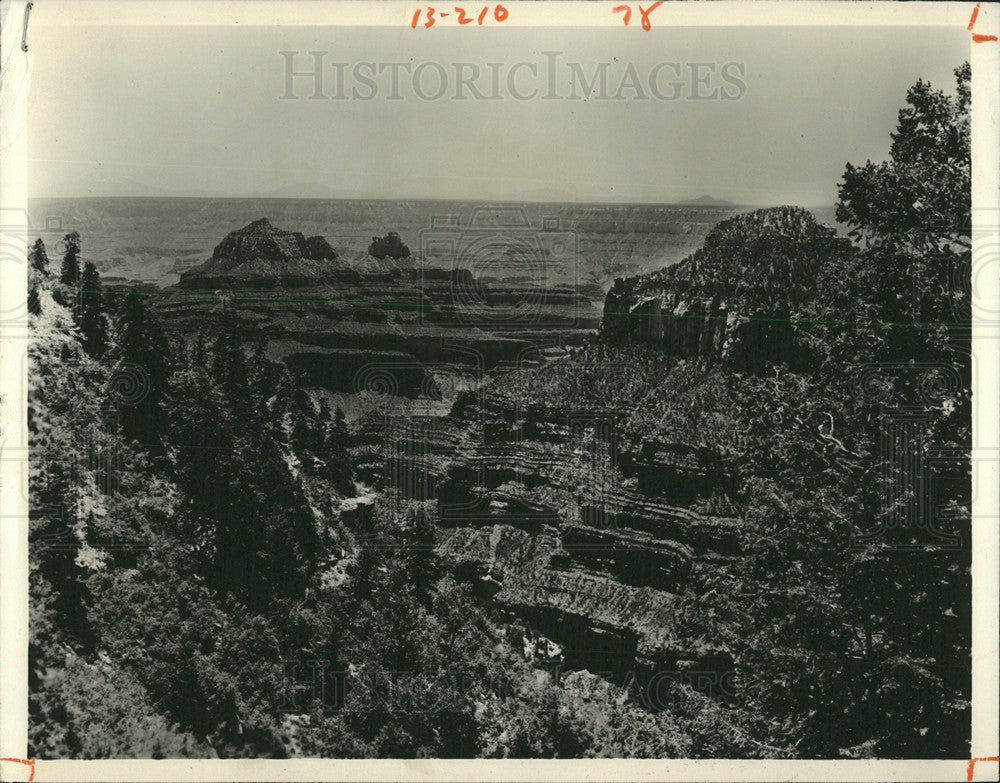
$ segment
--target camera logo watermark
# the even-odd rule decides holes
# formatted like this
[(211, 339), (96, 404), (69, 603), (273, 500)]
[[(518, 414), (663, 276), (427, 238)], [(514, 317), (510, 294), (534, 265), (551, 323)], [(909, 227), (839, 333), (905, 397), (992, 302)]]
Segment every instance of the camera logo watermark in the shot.
[(536, 328), (540, 326), (575, 325), (579, 316), (576, 290), (579, 282), (576, 234), (562, 227), (558, 218), (544, 217), (539, 225), (532, 225), (522, 207), (501, 205), (475, 208), (469, 222), (464, 224), (458, 214), (432, 217), (431, 226), (420, 233), (422, 290), (440, 290), (444, 295), (421, 300), (421, 320), (426, 323), (446, 321), (476, 326)]

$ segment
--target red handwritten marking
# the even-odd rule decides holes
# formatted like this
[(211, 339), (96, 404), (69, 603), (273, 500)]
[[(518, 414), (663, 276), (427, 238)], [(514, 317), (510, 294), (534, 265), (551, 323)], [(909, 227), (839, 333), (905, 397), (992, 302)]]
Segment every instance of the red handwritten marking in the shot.
[(649, 16), (654, 10), (662, 4), (663, 0), (657, 0), (648, 10), (644, 10), (642, 6), (638, 6), (642, 17), (641, 24), (643, 31), (649, 31), (651, 27)]
[(30, 769), (28, 778), (29, 782), (34, 780), (36, 759), (27, 760), (18, 758), (5, 757), (0, 759), (0, 762), (6, 762), (19, 763), (28, 765)]
[(972, 12), (970, 20), (967, 29), (971, 31), (977, 19), (981, 3), (977, 3)]
[[(410, 24), (411, 28), (416, 28), (422, 16), (426, 17), (422, 27), (430, 28), (440, 21), (452, 15), (452, 12), (437, 10), (433, 7), (429, 6), (425, 8), (419, 8), (415, 11)], [(504, 22), (509, 16), (509, 12), (502, 4), (498, 4), (493, 7), (493, 17), (496, 22)], [(455, 6), (453, 10), (459, 25), (471, 24), (472, 20), (464, 8)], [(491, 6), (484, 6), (477, 16), (478, 25), (482, 25)]]
[[(650, 14), (662, 4), (663, 0), (659, 0), (646, 9), (639, 5), (637, 6), (641, 15), (641, 26), (644, 31), (648, 31), (651, 29)], [(629, 26), (632, 13), (631, 7), (627, 5), (619, 5), (612, 8), (612, 13), (623, 13), (623, 21), (625, 27)]]
[[(972, 33), (972, 38), (973, 42), (979, 43), (999, 40), (997, 36), (993, 35)], [(977, 3), (972, 12), (967, 30), (972, 30), (977, 20), (981, 3)]]
[(975, 765), (977, 761), (1000, 761), (1000, 756), (992, 756), (988, 757), (980, 757), (971, 759), (968, 764), (967, 771), (967, 780), (972, 782), (974, 773)]

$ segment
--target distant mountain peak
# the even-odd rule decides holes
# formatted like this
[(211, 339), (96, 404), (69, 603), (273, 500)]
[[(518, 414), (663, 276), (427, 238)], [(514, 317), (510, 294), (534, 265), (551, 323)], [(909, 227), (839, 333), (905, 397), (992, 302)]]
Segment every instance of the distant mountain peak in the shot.
[(734, 203), (726, 200), (718, 199), (708, 195), (704, 195), (697, 198), (676, 202), (677, 205), (690, 206), (716, 206), (725, 207), (738, 206)]
[(259, 194), (262, 198), (273, 198), (326, 199), (341, 198), (347, 195), (324, 183), (313, 181), (302, 183), (295, 183), (281, 186)]

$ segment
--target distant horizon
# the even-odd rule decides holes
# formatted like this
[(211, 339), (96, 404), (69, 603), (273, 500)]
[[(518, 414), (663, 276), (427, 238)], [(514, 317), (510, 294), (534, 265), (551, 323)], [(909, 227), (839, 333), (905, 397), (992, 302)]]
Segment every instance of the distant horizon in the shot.
[(836, 202), (806, 204), (787, 201), (748, 203), (713, 198), (712, 202), (698, 203), (701, 197), (671, 201), (644, 201), (640, 200), (618, 201), (548, 199), (531, 198), (513, 199), (479, 198), (449, 198), (406, 196), (383, 197), (367, 196), (282, 196), (270, 194), (174, 194), (118, 195), (103, 194), (99, 195), (60, 195), (28, 196), (28, 201), (132, 199), (166, 200), (170, 199), (187, 200), (256, 200), (279, 201), (356, 201), (389, 202), (407, 201), (445, 203), (522, 204), (587, 205), (612, 206), (687, 206), (707, 208), (747, 208), (760, 209), (787, 206), (809, 209), (836, 207)]

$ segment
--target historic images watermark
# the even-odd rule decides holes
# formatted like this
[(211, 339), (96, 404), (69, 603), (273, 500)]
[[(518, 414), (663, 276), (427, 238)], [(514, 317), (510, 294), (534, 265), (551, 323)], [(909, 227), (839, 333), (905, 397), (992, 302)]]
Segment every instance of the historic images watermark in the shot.
[(511, 62), (367, 61), (348, 62), (333, 59), (327, 50), (280, 51), (284, 87), (280, 100), (424, 100), (490, 101), (507, 100), (580, 100), (737, 101), (748, 93), (746, 63), (736, 61), (660, 61), (648, 66), (617, 60), (587, 63), (563, 60), (563, 51), (543, 51), (538, 59)]

